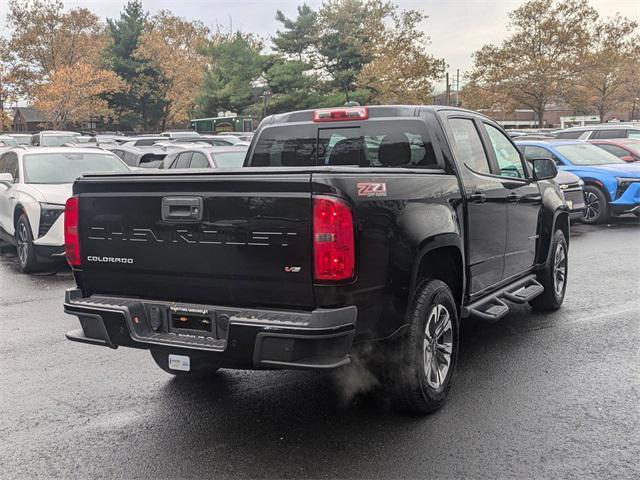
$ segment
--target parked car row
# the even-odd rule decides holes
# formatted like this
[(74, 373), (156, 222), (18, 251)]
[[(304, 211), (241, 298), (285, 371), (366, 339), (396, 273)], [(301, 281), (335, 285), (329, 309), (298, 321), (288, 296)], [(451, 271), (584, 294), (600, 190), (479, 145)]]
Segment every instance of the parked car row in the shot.
[(42, 146), (57, 146), (83, 144), (97, 144), (103, 147), (122, 144), (135, 147), (155, 145), (160, 142), (164, 145), (190, 143), (196, 141), (200, 141), (216, 146), (229, 146), (241, 142), (250, 142), (253, 132), (230, 132), (222, 134), (203, 134), (193, 131), (169, 131), (154, 135), (150, 134), (129, 136), (114, 134), (83, 135), (77, 132), (68, 131), (45, 130), (34, 134), (13, 133), (5, 135), (0, 135), (0, 147), (21, 145)]
[(580, 178), (584, 184), (584, 195), (585, 207), (582, 221), (586, 223), (601, 223), (607, 221), (610, 216), (631, 213), (640, 216), (640, 163), (628, 163), (602, 148), (583, 140), (565, 140), (561, 139), (543, 140), (524, 140), (516, 139), (516, 143), (526, 159), (552, 158), (561, 172), (569, 172)]
[(617, 122), (612, 122), (601, 124), (571, 127), (561, 130), (538, 129), (536, 130), (508, 130), (507, 133), (511, 138), (525, 140), (541, 140), (547, 138), (593, 140), (630, 139), (640, 140), (640, 123), (634, 122), (627, 123)]
[[(113, 134), (82, 136), (68, 131), (43, 131), (35, 135), (15, 134), (0, 137), (0, 163), (0, 235), (18, 247), (20, 266), (24, 271), (35, 271), (52, 260), (62, 256), (63, 239), (59, 219), (75, 178), (87, 172), (111, 170), (120, 171), (144, 169), (170, 170), (212, 168), (238, 168), (244, 165), (249, 145), (239, 133), (223, 135), (202, 135), (195, 132), (168, 132), (158, 135), (143, 135), (131, 137)], [(626, 139), (558, 139), (545, 132), (535, 135), (524, 132), (511, 136), (524, 158), (532, 165), (536, 159), (553, 159), (558, 168), (557, 182), (568, 207), (571, 219), (591, 223), (605, 222), (610, 216), (627, 213), (640, 214), (640, 161), (640, 139), (633, 138), (632, 126), (625, 129)], [(276, 149), (282, 166), (295, 166), (308, 149), (320, 148), (326, 165), (351, 165), (351, 157), (339, 154), (352, 143), (354, 139), (337, 137), (334, 143), (290, 144), (274, 137), (272, 147)], [(381, 147), (385, 141), (385, 137), (372, 135), (364, 140), (363, 154), (372, 166), (378, 166)], [(411, 158), (421, 156), (424, 149), (418, 146), (412, 136), (409, 145)], [(524, 172), (501, 169), (502, 175), (522, 177)], [(501, 144), (498, 154), (507, 155), (510, 144)], [(38, 146), (23, 146), (27, 141)], [(600, 131), (611, 131), (610, 126)]]

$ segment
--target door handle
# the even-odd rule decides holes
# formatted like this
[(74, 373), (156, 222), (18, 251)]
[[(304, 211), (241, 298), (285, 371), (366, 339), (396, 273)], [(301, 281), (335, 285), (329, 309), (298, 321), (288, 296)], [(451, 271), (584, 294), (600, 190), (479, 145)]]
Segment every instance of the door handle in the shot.
[(518, 202), (519, 198), (519, 197), (515, 192), (511, 192), (507, 197), (510, 202), (514, 203)]
[(485, 193), (480, 192), (474, 192), (474, 193), (470, 195), (470, 200), (475, 203), (485, 203), (487, 198)]
[(200, 222), (203, 217), (203, 201), (202, 197), (164, 197), (162, 200), (162, 219), (164, 222), (183, 223), (191, 223)]

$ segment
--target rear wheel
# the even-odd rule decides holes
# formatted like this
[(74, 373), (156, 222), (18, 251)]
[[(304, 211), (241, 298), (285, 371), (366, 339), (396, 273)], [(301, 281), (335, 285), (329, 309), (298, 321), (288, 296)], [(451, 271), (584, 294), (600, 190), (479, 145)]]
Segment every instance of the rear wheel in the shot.
[(566, 240), (562, 230), (556, 230), (553, 239), (548, 259), (543, 270), (538, 273), (538, 280), (544, 288), (544, 292), (540, 295), (529, 302), (530, 306), (534, 309), (539, 310), (555, 310), (559, 308), (563, 302), (566, 290), (568, 275), (568, 250)]
[(154, 349), (150, 351), (153, 359), (157, 365), (159, 367), (166, 372), (178, 377), (196, 378), (203, 377), (213, 374), (220, 368), (206, 359), (201, 357), (194, 357), (190, 356), (190, 365), (191, 369), (187, 371), (176, 370), (169, 368), (169, 356), (172, 352), (165, 350)]
[(609, 206), (605, 195), (600, 188), (592, 185), (588, 185), (584, 187), (585, 207), (582, 222), (589, 224), (602, 223), (607, 221), (609, 217)]
[(25, 273), (35, 272), (43, 267), (36, 257), (33, 241), (33, 237), (29, 221), (26, 215), (21, 214), (16, 224), (15, 239), (19, 264), (21, 270)]
[(452, 381), (458, 354), (458, 320), (456, 304), (449, 288), (444, 282), (437, 280), (425, 280), (416, 292), (411, 314), (409, 329), (398, 341), (392, 345), (388, 357), (389, 366), (386, 376), (386, 381), (392, 393), (394, 404), (398, 409), (417, 414), (425, 414), (440, 408), (446, 400)]

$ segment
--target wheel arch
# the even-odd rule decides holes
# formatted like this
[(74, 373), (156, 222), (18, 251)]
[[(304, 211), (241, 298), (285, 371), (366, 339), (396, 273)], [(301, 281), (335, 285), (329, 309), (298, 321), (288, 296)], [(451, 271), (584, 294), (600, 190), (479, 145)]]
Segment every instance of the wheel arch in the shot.
[(557, 210), (555, 213), (551, 231), (545, 231), (540, 245), (541, 245), (540, 253), (538, 259), (538, 264), (542, 266), (546, 265), (554, 233), (559, 229), (563, 232), (567, 244), (567, 248), (569, 247), (570, 239), (570, 216), (569, 212), (562, 210)]
[(598, 179), (593, 177), (582, 177), (586, 187), (587, 186), (592, 186), (597, 188), (602, 191), (608, 203), (612, 201), (611, 195), (607, 186), (605, 183)]
[(15, 206), (13, 216), (13, 221), (14, 231), (17, 226), (18, 221), (21, 215), (23, 214), (27, 214), (27, 212), (24, 206), (20, 203), (19, 203)]
[(466, 285), (466, 280), (462, 239), (458, 234), (446, 233), (423, 240), (413, 267), (410, 289), (412, 295), (422, 279), (427, 278), (437, 279), (446, 283), (451, 290), (459, 308), (463, 302)]
[(20, 217), (24, 214), (27, 219), (27, 224), (30, 230), (31, 230), (31, 234), (33, 239), (37, 239), (37, 235), (34, 234), (34, 227), (30, 218), (28, 210), (23, 204), (20, 203), (15, 206), (13, 216), (14, 235), (16, 234), (17, 228), (17, 224)]

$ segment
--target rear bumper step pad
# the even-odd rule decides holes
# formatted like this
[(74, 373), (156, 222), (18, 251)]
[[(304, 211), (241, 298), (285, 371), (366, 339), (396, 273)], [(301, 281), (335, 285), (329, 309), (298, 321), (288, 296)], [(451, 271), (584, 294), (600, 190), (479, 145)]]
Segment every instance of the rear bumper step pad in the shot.
[[(249, 362), (256, 367), (287, 368), (334, 368), (349, 363), (357, 315), (357, 308), (317, 309), (309, 312), (245, 309), (220, 306), (201, 305), (94, 295), (84, 299), (79, 289), (68, 289), (65, 295), (64, 311), (79, 317), (82, 329), (66, 333), (67, 340), (117, 348), (119, 343), (111, 339), (107, 323), (116, 316), (127, 330), (127, 334), (136, 346), (144, 348), (174, 348), (212, 352), (224, 359), (227, 355), (229, 345), (250, 340), (249, 348), (243, 349)], [(214, 326), (209, 333), (171, 328), (171, 317), (176, 312), (199, 315), (211, 320)], [(156, 325), (161, 324), (160, 328), (152, 329), (152, 315), (156, 315)]]

